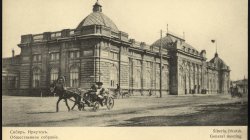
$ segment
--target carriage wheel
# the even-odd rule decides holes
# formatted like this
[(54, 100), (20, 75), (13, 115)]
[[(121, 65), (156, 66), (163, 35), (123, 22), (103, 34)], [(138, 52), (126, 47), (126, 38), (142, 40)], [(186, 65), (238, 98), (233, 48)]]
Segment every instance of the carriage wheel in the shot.
[(99, 103), (97, 102), (95, 102), (93, 108), (94, 112), (95, 111), (99, 109)]
[(108, 97), (106, 103), (106, 105), (109, 111), (110, 110), (113, 108), (114, 104), (114, 99), (112, 97)]

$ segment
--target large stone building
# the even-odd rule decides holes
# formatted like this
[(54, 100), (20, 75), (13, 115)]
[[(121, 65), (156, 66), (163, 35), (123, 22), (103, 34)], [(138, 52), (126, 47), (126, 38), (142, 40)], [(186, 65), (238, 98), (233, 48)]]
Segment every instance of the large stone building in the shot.
[[(163, 96), (168, 94), (175, 95), (204, 93), (209, 94), (224, 93), (228, 92), (230, 77), (230, 69), (219, 57), (217, 52), (213, 59), (207, 62), (205, 49), (200, 52), (190, 45), (182, 38), (169, 33), (162, 38), (149, 45), (143, 42), (138, 42), (133, 39), (129, 39), (127, 32), (120, 31), (110, 18), (103, 14), (101, 6), (97, 1), (93, 7), (93, 12), (83, 19), (75, 29), (65, 29), (55, 32), (45, 32), (41, 34), (29, 34), (21, 36), (21, 41), (18, 45), (21, 50), (20, 55), (14, 55), (14, 50), (12, 58), (2, 58), (3, 66), (2, 80), (3, 92), (14, 95), (33, 95), (48, 94), (48, 86), (61, 75), (66, 76), (66, 85), (72, 87), (89, 88), (95, 82), (102, 81), (105, 87), (111, 90), (116, 88), (116, 84), (119, 84), (122, 89), (134, 94), (146, 94), (150, 91), (158, 95), (160, 90), (160, 85), (162, 85), (162, 92)], [(162, 82), (159, 78), (162, 77)]]

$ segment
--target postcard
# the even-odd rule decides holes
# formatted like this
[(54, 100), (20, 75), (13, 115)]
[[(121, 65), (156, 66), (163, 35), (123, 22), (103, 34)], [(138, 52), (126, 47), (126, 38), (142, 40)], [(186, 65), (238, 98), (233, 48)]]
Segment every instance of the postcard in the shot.
[(248, 0), (242, 0), (146, 0), (108, 0), (3, 0), (2, 89), (2, 130), (4, 140), (25, 139), (34, 139), (61, 140), (100, 139), (145, 140), (149, 139), (164, 140), (168, 139), (177, 140), (198, 139), (207, 140), (246, 140), (248, 136), (247, 132), (248, 122), (248, 15)]

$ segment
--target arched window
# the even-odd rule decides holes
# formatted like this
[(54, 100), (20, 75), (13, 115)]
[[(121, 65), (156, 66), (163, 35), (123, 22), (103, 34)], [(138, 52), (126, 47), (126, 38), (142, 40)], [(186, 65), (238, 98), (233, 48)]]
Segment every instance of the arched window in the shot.
[(140, 68), (137, 69), (136, 80), (137, 88), (141, 88), (141, 72)]
[(52, 83), (56, 81), (58, 79), (59, 71), (57, 68), (52, 68), (50, 72), (50, 83)]
[(156, 88), (159, 89), (160, 87), (160, 74), (159, 70), (156, 74)]
[(70, 87), (79, 87), (79, 68), (77, 67), (72, 67), (70, 70)]
[(118, 69), (114, 66), (112, 66), (110, 72), (110, 87), (116, 87), (116, 85), (118, 82)]
[(33, 73), (32, 78), (32, 87), (35, 88), (40, 87), (41, 72), (42, 71), (38, 68), (35, 68), (34, 70), (33, 68), (33, 72), (32, 75)]
[(147, 88), (151, 88), (151, 74), (149, 69), (146, 73), (146, 86)]

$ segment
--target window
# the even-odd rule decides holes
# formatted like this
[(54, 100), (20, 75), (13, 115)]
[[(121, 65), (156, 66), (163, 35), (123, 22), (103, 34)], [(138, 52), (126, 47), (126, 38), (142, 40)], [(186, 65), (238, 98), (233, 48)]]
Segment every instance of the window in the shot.
[(161, 67), (160, 68), (160, 63), (157, 63), (156, 65), (156, 69), (160, 69)]
[(156, 88), (159, 89), (160, 87), (160, 74), (159, 70), (156, 74)]
[(146, 73), (146, 86), (147, 88), (151, 88), (151, 73), (152, 72), (148, 71)]
[(79, 68), (75, 67), (74, 67), (70, 69), (70, 87), (79, 87)]
[(141, 70), (139, 69), (137, 69), (136, 74), (136, 86), (137, 88), (141, 88)]
[(72, 59), (79, 58), (80, 56), (80, 52), (78, 51), (73, 51), (69, 52), (69, 57)]
[(110, 52), (110, 57), (109, 55), (110, 59), (117, 60), (118, 60), (118, 53), (114, 52)]
[(50, 60), (59, 60), (59, 53), (58, 52), (56, 53), (51, 53), (50, 56)]
[[(162, 77), (163, 80), (162, 81), (163, 87), (168, 89), (169, 77), (168, 65), (164, 65), (163, 72), (163, 79)], [(179, 75), (182, 76), (182, 74)], [(182, 82), (181, 85), (183, 85)], [(181, 73), (182, 73), (182, 72), (181, 71)]]
[(141, 60), (136, 60), (136, 62), (137, 66), (141, 66)]
[(54, 83), (58, 78), (59, 74), (59, 70), (57, 68), (53, 68), (52, 70), (51, 68), (50, 75), (50, 83)]
[(14, 89), (18, 88), (18, 84), (19, 80), (18, 82), (18, 76), (16, 75), (10, 75), (12, 76), (8, 76), (8, 88)]
[(83, 56), (93, 56), (93, 50), (86, 50), (84, 51), (83, 52)]
[(36, 88), (40, 86), (41, 71), (41, 70), (37, 68), (33, 70), (33, 74), (32, 76), (33, 80), (32, 78), (33, 83), (32, 81), (32, 87)]
[(37, 54), (33, 55), (33, 62), (36, 62), (41, 61), (41, 54)]
[(150, 67), (151, 66), (151, 62), (146, 61), (148, 62), (146, 62), (146, 67)]
[(70, 33), (70, 35), (74, 35), (75, 31), (74, 33), (74, 30), (71, 30)]
[(116, 67), (114, 66), (112, 66), (110, 72), (110, 87), (116, 87), (116, 85), (118, 82), (118, 71)]

